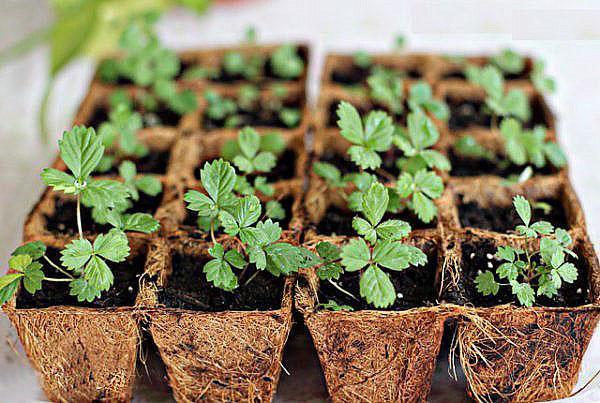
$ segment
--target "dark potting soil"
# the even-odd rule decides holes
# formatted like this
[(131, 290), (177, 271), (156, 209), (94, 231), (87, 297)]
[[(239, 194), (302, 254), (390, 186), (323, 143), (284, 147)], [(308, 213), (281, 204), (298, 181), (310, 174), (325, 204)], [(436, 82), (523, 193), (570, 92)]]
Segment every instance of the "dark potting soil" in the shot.
[[(232, 310), (250, 311), (255, 310), (275, 310), (281, 308), (285, 277), (276, 277), (265, 271), (260, 271), (248, 285), (242, 285), (255, 273), (255, 269), (249, 269), (240, 280), (240, 286), (233, 292), (224, 291), (214, 286), (206, 280), (206, 275), (202, 270), (203, 266), (208, 262), (208, 258), (199, 258), (187, 255), (175, 254), (172, 258), (173, 271), (168, 280), (167, 286), (158, 293), (158, 302), (169, 308), (177, 308), (201, 311), (217, 312)], [(239, 276), (242, 271), (233, 269)]]
[[(297, 127), (301, 124), (301, 120), (294, 126), (288, 126), (279, 118), (279, 113), (268, 108), (259, 106), (250, 110), (239, 111), (236, 114), (238, 121), (234, 128), (239, 128), (247, 126), (255, 127), (259, 126), (266, 127), (271, 127), (285, 129), (292, 129)], [(207, 114), (205, 113), (202, 118), (202, 125), (205, 130), (213, 130), (225, 128), (226, 119), (216, 120), (209, 118)], [(285, 108), (291, 108), (301, 110), (302, 106), (300, 99), (295, 99), (283, 102)]]
[[(146, 254), (140, 254), (121, 263), (108, 262), (114, 277), (113, 286), (107, 291), (103, 292), (100, 298), (92, 302), (78, 302), (76, 297), (69, 295), (69, 282), (55, 282), (43, 281), (43, 288), (32, 295), (22, 287), (17, 298), (17, 308), (21, 309), (36, 308), (44, 308), (61, 305), (98, 308), (104, 308), (124, 306), (133, 306), (139, 289), (139, 279), (143, 272), (146, 258)], [(46, 276), (53, 278), (65, 278), (64, 274), (60, 273), (49, 265), (44, 263), (43, 271)], [(61, 255), (57, 249), (49, 248), (46, 255), (54, 262), (59, 264)]]
[[(363, 68), (354, 64), (348, 66), (340, 67), (334, 70), (331, 75), (331, 81), (338, 84), (345, 85), (354, 85), (364, 83), (365, 84), (370, 73), (370, 68)], [(411, 69), (399, 71), (405, 75), (405, 77), (413, 79), (419, 79), (423, 77), (419, 70), (413, 68)]]
[[(450, 175), (457, 177), (489, 175), (493, 175), (503, 177), (507, 177), (511, 175), (519, 175), (526, 167), (503, 162), (496, 162), (481, 158), (464, 157), (456, 154), (452, 149), (449, 153), (449, 158), (451, 165)], [(558, 172), (551, 164), (547, 164), (542, 168), (538, 168), (532, 167), (535, 174), (544, 175), (549, 175)]]
[[(138, 159), (130, 157), (124, 158), (135, 162), (137, 171), (140, 174), (149, 174), (162, 175), (166, 174), (169, 160), (170, 158), (170, 150), (163, 151), (153, 150), (149, 150), (149, 153), (143, 157)], [(108, 171), (96, 173), (94, 174), (99, 176), (110, 175), (118, 175), (119, 173), (118, 168), (122, 160), (116, 160), (112, 167)]]
[[(433, 242), (429, 241), (423, 245), (422, 250), (427, 255), (428, 261), (425, 266), (413, 266), (401, 271), (397, 271), (384, 269), (389, 276), (397, 293), (396, 301), (391, 307), (379, 310), (403, 310), (421, 306), (433, 305), (436, 299), (436, 293), (435, 280), (438, 261), (437, 245)], [(324, 303), (331, 299), (336, 301), (340, 305), (351, 305), (355, 310), (378, 309), (367, 303), (360, 296), (359, 284), (360, 278), (360, 272), (345, 272), (338, 280), (334, 280), (338, 285), (359, 299), (359, 302), (339, 290), (327, 281), (321, 281), (319, 288), (319, 301)]]
[[(76, 202), (73, 200), (57, 198), (55, 202), (55, 212), (51, 215), (46, 215), (46, 229), (51, 232), (61, 234), (74, 235), (78, 233), (76, 210)], [(140, 197), (126, 213), (147, 213), (153, 215), (156, 211), (160, 204), (162, 199), (162, 193), (155, 196), (150, 196), (140, 192)], [(106, 232), (113, 227), (108, 224), (98, 224), (92, 218), (91, 209), (82, 205), (81, 212), (82, 227), (86, 233), (101, 233)]]
[[(267, 182), (274, 182), (280, 180), (290, 179), (294, 177), (296, 173), (296, 165), (297, 155), (295, 151), (291, 149), (285, 149), (281, 154), (277, 156), (277, 165), (269, 172), (256, 175), (252, 174), (247, 176), (248, 180), (253, 183), (255, 176), (263, 176), (267, 178)], [(200, 180), (201, 176), (201, 170), (205, 163), (206, 162), (211, 162), (219, 158), (215, 158), (204, 161), (194, 169), (194, 175), (196, 179)]]
[[(459, 217), (462, 228), (471, 227), (505, 233), (514, 232), (515, 226), (523, 224), (512, 205), (505, 207), (496, 206), (485, 208), (474, 202), (463, 203), (462, 201), (458, 206)], [(533, 209), (532, 213), (532, 222), (544, 220), (549, 222), (555, 227), (566, 229), (570, 229), (565, 210), (562, 204), (557, 199), (541, 199), (537, 201), (547, 203), (552, 207), (547, 215), (542, 209)]]
[[(173, 111), (164, 104), (159, 104), (157, 110), (152, 112), (147, 112), (139, 110), (137, 111), (141, 113), (143, 126), (145, 128), (161, 126), (172, 127), (178, 126), (180, 119), (180, 115)], [(96, 107), (86, 126), (95, 128), (97, 131), (102, 123), (109, 121), (109, 113), (106, 106), (100, 106)]]
[[(458, 301), (451, 301), (463, 304), (468, 302), (478, 306), (486, 307), (508, 303), (519, 305), (516, 297), (512, 294), (509, 286), (501, 286), (497, 295), (484, 296), (477, 291), (475, 281), (479, 271), (488, 270), (494, 272), (502, 262), (494, 256), (498, 249), (492, 240), (478, 239), (480, 240), (469, 240), (462, 242), (461, 280), (459, 284), (460, 294)], [(589, 302), (588, 266), (583, 259), (575, 259), (567, 255), (567, 261), (575, 264), (578, 269), (578, 278), (572, 283), (563, 282), (558, 294), (551, 299), (544, 296), (536, 296), (536, 305), (552, 307), (570, 307), (582, 305)], [(539, 257), (532, 258), (538, 261)]]
[[(484, 111), (485, 102), (478, 100), (460, 100), (450, 97), (446, 97), (446, 101), (450, 110), (450, 116), (448, 121), (448, 125), (451, 130), (460, 130), (475, 126), (481, 127), (490, 128), (492, 123), (491, 115)], [(523, 128), (532, 128), (537, 125), (549, 126), (549, 122), (547, 122), (542, 106), (539, 100), (533, 99), (531, 106), (532, 114), (530, 120), (523, 124)], [(500, 124), (501, 118), (499, 118), (496, 124)]]
[[(352, 228), (352, 218), (360, 214), (349, 210), (344, 210), (334, 206), (330, 206), (327, 210), (324, 217), (316, 226), (319, 235), (323, 235), (328, 236), (332, 235), (345, 236), (352, 236), (356, 235), (356, 231)], [(438, 220), (434, 220), (430, 223), (426, 224), (422, 222), (410, 211), (404, 211), (396, 214), (388, 213), (385, 214), (382, 221), (390, 219), (399, 219), (409, 223), (412, 229), (422, 229), (435, 228)]]

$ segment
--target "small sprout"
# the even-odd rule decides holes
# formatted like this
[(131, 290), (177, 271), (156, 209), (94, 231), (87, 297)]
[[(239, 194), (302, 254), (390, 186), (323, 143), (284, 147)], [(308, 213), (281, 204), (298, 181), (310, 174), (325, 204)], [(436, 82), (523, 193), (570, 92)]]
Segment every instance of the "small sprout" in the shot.
[(401, 114), (403, 111), (403, 80), (397, 72), (380, 66), (376, 66), (367, 80), (368, 85), (370, 89), (370, 95), (374, 100), (383, 104), (393, 113), (397, 115)]
[(525, 66), (525, 60), (521, 55), (514, 51), (510, 49), (504, 49), (500, 54), (496, 55), (491, 58), (491, 62), (501, 70), (506, 73), (513, 74), (518, 74), (522, 72)]
[(355, 309), (348, 305), (340, 305), (334, 300), (329, 299), (327, 303), (322, 303), (318, 304), (318, 307), (328, 310), (335, 311), (355, 311), (353, 310)]
[(204, 93), (204, 99), (208, 102), (208, 106), (205, 113), (208, 118), (217, 121), (223, 121), (233, 116), (237, 113), (237, 107), (236, 103), (232, 100), (221, 96), (217, 93), (209, 90)]
[(286, 44), (279, 47), (271, 56), (270, 61), (273, 74), (277, 77), (283, 79), (295, 79), (301, 76), (305, 67), (304, 62), (298, 53), (297, 47), (289, 44)]
[(367, 52), (363, 51), (358, 51), (353, 54), (353, 64), (362, 69), (367, 69), (371, 67), (373, 63), (372, 57)]
[(454, 149), (457, 154), (464, 157), (472, 158), (485, 159), (490, 161), (494, 161), (496, 159), (495, 154), (491, 151), (480, 145), (472, 136), (467, 135), (458, 139), (454, 144)]
[(399, 33), (394, 38), (393, 49), (397, 52), (403, 51), (406, 45), (406, 38), (403, 34)]
[(411, 86), (409, 94), (408, 104), (412, 112), (425, 111), (430, 113), (438, 119), (443, 120), (447, 120), (449, 116), (449, 110), (447, 105), (442, 101), (434, 99), (433, 97), (431, 88), (429, 84), (423, 81), (419, 81)]
[[(536, 297), (543, 296), (550, 298), (558, 294), (563, 282), (572, 283), (578, 278), (578, 272), (576, 267), (573, 263), (565, 261), (568, 255), (576, 259), (577, 255), (570, 249), (573, 240), (565, 229), (555, 228), (549, 222), (541, 221), (531, 223), (532, 212), (530, 203), (522, 196), (514, 196), (513, 204), (523, 224), (516, 227), (516, 232), (528, 239), (539, 239), (539, 247), (532, 251), (516, 249), (510, 246), (499, 246), (495, 256), (503, 262), (494, 272), (487, 270), (481, 273), (476, 277), (475, 281), (478, 292), (484, 295), (496, 295), (501, 286), (510, 286), (513, 293), (521, 305), (531, 307), (535, 303)], [(507, 282), (501, 283), (496, 280), (496, 276)]]

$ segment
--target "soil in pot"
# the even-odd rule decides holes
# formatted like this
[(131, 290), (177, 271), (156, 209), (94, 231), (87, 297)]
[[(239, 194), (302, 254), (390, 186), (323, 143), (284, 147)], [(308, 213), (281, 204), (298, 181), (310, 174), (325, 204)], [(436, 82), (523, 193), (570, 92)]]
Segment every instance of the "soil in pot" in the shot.
[[(467, 298), (460, 303), (468, 302), (478, 307), (487, 307), (509, 303), (519, 306), (515, 296), (511, 292), (509, 287), (501, 286), (497, 295), (482, 296), (476, 289), (475, 279), (480, 271), (488, 270), (494, 272), (502, 262), (494, 256), (497, 250), (497, 246), (493, 241), (486, 239), (470, 239), (462, 242), (461, 279), (458, 285), (460, 293)], [(536, 296), (536, 305), (551, 307), (571, 307), (583, 305), (590, 302), (589, 295), (588, 273), (589, 269), (585, 259), (575, 259), (567, 255), (566, 261), (575, 264), (578, 269), (578, 278), (572, 283), (563, 282), (558, 294), (551, 298), (543, 296)], [(539, 262), (539, 255), (532, 259)]]
[[(143, 111), (138, 106), (137, 110), (142, 116), (143, 128), (160, 127), (174, 127), (178, 126), (180, 119), (180, 115), (173, 111), (164, 104), (159, 104), (156, 111)], [(92, 127), (97, 131), (102, 123), (109, 121), (109, 113), (106, 106), (97, 106), (92, 115), (88, 120), (87, 126)]]
[[(256, 176), (263, 176), (267, 178), (267, 182), (274, 182), (280, 180), (292, 179), (296, 173), (296, 165), (297, 155), (295, 151), (288, 148), (283, 151), (282, 153), (277, 156), (277, 164), (270, 172), (257, 175), (253, 174), (247, 176), (247, 178), (252, 184)], [(204, 161), (194, 169), (194, 175), (197, 180), (201, 180), (201, 170), (205, 163), (206, 162), (211, 162), (220, 158), (215, 158)]]
[[(434, 305), (436, 298), (435, 280), (438, 261), (437, 245), (431, 241), (427, 241), (421, 247), (428, 258), (427, 265), (416, 267), (412, 266), (402, 271), (385, 270), (389, 275), (397, 294), (396, 302), (385, 310), (399, 311), (416, 307)], [(354, 295), (358, 301), (339, 290), (327, 281), (321, 281), (318, 293), (320, 302), (326, 302), (331, 299), (342, 305), (348, 305), (357, 310), (378, 309), (369, 304), (361, 298), (359, 288), (360, 272), (345, 272), (335, 282), (344, 289)]]
[[(344, 236), (355, 236), (356, 232), (352, 227), (352, 219), (359, 214), (350, 210), (339, 208), (335, 206), (330, 206), (321, 220), (316, 227), (319, 235), (329, 236), (333, 235)], [(428, 229), (435, 228), (438, 220), (434, 220), (430, 223), (426, 224), (419, 220), (412, 212), (406, 210), (400, 213), (386, 213), (381, 221), (392, 219), (399, 219), (409, 223), (412, 229)]]
[[(516, 226), (522, 223), (515, 210), (512, 206), (502, 207), (496, 206), (492, 206), (485, 208), (474, 202), (463, 203), (462, 201), (458, 206), (459, 217), (462, 228), (470, 227), (504, 233), (513, 233)], [(544, 220), (549, 222), (555, 227), (563, 228), (568, 230), (570, 226), (568, 222), (565, 210), (559, 200), (553, 199), (541, 199), (536, 201), (546, 203), (552, 208), (547, 213), (542, 209), (536, 208), (532, 210), (532, 222)]]
[[(45, 215), (46, 221), (46, 229), (51, 232), (61, 234), (74, 235), (78, 233), (76, 211), (76, 202), (69, 199), (55, 198), (55, 209), (53, 215)], [(156, 196), (150, 196), (140, 192), (140, 197), (126, 213), (147, 213), (153, 215), (156, 211), (160, 204), (162, 199), (162, 192)], [(81, 212), (82, 227), (89, 233), (99, 233), (106, 232), (112, 228), (109, 224), (98, 224), (92, 218), (91, 209), (82, 205)]]
[[(78, 302), (76, 297), (69, 295), (69, 285), (65, 282), (52, 282), (44, 281), (43, 288), (32, 295), (21, 287), (17, 299), (17, 309), (42, 308), (61, 305), (96, 308), (105, 308), (127, 306), (133, 306), (139, 289), (139, 279), (143, 272), (146, 258), (145, 254), (141, 253), (121, 263), (110, 263), (110, 267), (114, 276), (113, 286), (107, 291), (103, 292), (100, 298), (92, 302)], [(64, 278), (64, 274), (60, 273), (49, 265), (44, 265), (43, 271), (47, 277)], [(58, 249), (48, 248), (47, 255), (53, 262), (60, 262), (60, 254)]]
[[(482, 158), (465, 157), (457, 154), (454, 150), (450, 150), (448, 155), (451, 165), (450, 175), (456, 177), (491, 175), (498, 176), (506, 178), (512, 175), (518, 175), (523, 172), (526, 166), (518, 166), (507, 161), (492, 161)], [(535, 174), (544, 175), (549, 175), (554, 174), (558, 171), (551, 164), (547, 164), (542, 168), (538, 168), (532, 167)]]
[[(301, 119), (293, 126), (289, 126), (284, 123), (280, 117), (278, 112), (257, 104), (254, 108), (246, 110), (241, 110), (236, 113), (238, 120), (234, 126), (229, 128), (239, 128), (247, 126), (256, 127), (269, 127), (285, 129), (292, 129), (298, 127), (301, 123)], [(201, 120), (202, 126), (204, 130), (215, 130), (225, 128), (226, 118), (219, 120), (212, 119), (205, 113)], [(301, 100), (297, 99), (285, 100), (282, 107), (295, 109), (301, 111), (303, 106)]]
[[(167, 169), (170, 156), (170, 151), (168, 150), (163, 151), (153, 150), (149, 150), (149, 152), (146, 156), (139, 158), (129, 157), (123, 158), (135, 162), (137, 171), (140, 174), (149, 174), (162, 175), (166, 174)], [(118, 168), (122, 160), (117, 159), (113, 165), (108, 171), (95, 173), (95, 175), (99, 176), (118, 175), (119, 173)]]
[[(331, 81), (337, 84), (346, 85), (353, 85), (365, 83), (370, 73), (370, 68), (365, 68), (358, 66), (353, 63), (349, 66), (341, 66), (333, 70), (331, 77)], [(422, 74), (418, 69), (410, 68), (411, 69), (398, 70), (404, 77), (412, 79), (422, 79)]]
[[(245, 272), (243, 278), (239, 279), (241, 285), (232, 292), (225, 291), (214, 286), (208, 282), (202, 268), (210, 259), (176, 253), (172, 257), (172, 265), (173, 269), (166, 286), (158, 292), (158, 302), (168, 308), (176, 308), (207, 312), (267, 310), (276, 310), (281, 308), (285, 277), (276, 277), (265, 271), (259, 271), (257, 275), (255, 267), (251, 267)], [(256, 276), (247, 285), (246, 282), (256, 274)]]
[[(468, 100), (458, 99), (451, 97), (446, 97), (446, 102), (450, 110), (450, 116), (448, 122), (448, 127), (452, 130), (463, 130), (472, 127), (478, 127), (491, 128), (492, 120), (491, 115), (485, 112), (485, 104), (483, 100)], [(523, 128), (532, 128), (537, 125), (549, 126), (542, 106), (538, 99), (531, 100), (531, 118), (523, 124)], [(501, 118), (499, 118), (496, 124), (500, 124)]]

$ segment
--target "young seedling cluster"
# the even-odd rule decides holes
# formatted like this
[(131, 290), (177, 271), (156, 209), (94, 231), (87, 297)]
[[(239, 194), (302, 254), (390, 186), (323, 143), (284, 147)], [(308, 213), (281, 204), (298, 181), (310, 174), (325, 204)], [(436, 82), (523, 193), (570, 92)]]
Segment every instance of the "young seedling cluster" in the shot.
[[(359, 237), (352, 239), (340, 249), (336, 246), (328, 242), (321, 242), (315, 247), (319, 257), (319, 262), (316, 268), (318, 277), (322, 280), (327, 280), (343, 292), (348, 293), (333, 281), (340, 278), (343, 272), (360, 272), (360, 296), (377, 308), (385, 308), (394, 304), (397, 294), (389, 275), (383, 269), (401, 271), (411, 266), (417, 266), (426, 265), (427, 257), (419, 248), (399, 242), (410, 234), (411, 228), (409, 224), (400, 220), (383, 220), (390, 200), (387, 189), (380, 183), (373, 183), (362, 199), (361, 217), (354, 217), (352, 224)], [(339, 306), (333, 300), (323, 307), (338, 310), (347, 310), (347, 307)]]
[(119, 42), (123, 55), (119, 58), (107, 59), (100, 65), (99, 74), (103, 81), (113, 83), (121, 79), (128, 80), (146, 90), (136, 101), (141, 104), (145, 112), (155, 112), (161, 103), (165, 105), (172, 111), (180, 115), (195, 111), (198, 107), (196, 96), (191, 90), (180, 91), (174, 81), (181, 68), (180, 60), (173, 51), (162, 46), (156, 35), (152, 30), (153, 20), (146, 19), (132, 22), (124, 31)]
[[(64, 133), (59, 145), (61, 158), (70, 171), (66, 172), (51, 168), (44, 169), (41, 176), (45, 184), (76, 198), (76, 212), (78, 237), (69, 242), (61, 252), (60, 262), (54, 262), (46, 255), (46, 245), (39, 241), (27, 243), (14, 251), (8, 265), (13, 272), (0, 278), (0, 302), (5, 304), (16, 292), (21, 281), (26, 291), (32, 294), (41, 289), (44, 281), (53, 282), (65, 282), (69, 284), (70, 295), (76, 296), (78, 301), (86, 301), (91, 302), (112, 286), (115, 278), (108, 264), (122, 262), (130, 255), (129, 241), (124, 231), (150, 233), (156, 231), (160, 225), (151, 215), (143, 213), (126, 214), (125, 211), (130, 204), (129, 198), (136, 198), (138, 188), (156, 190), (156, 185), (140, 184), (130, 163), (121, 167), (126, 178), (124, 184), (118, 181), (102, 179), (94, 179), (91, 175), (104, 156), (104, 148), (101, 137), (95, 134), (94, 129), (78, 126)], [(100, 217), (114, 227), (106, 233), (97, 234), (93, 242), (87, 239), (82, 225), (81, 212), (81, 204), (94, 208), (93, 217)], [(53, 268), (60, 277), (47, 277), (43, 270), (45, 266)]]
[[(282, 230), (277, 223), (269, 219), (261, 220), (262, 208), (260, 200), (254, 195), (239, 196), (233, 191), (238, 180), (235, 169), (229, 162), (220, 159), (212, 162), (206, 162), (201, 171), (201, 181), (206, 194), (195, 190), (188, 191), (185, 196), (185, 200), (188, 204), (187, 208), (197, 212), (199, 217), (207, 224), (212, 243), (209, 253), (212, 258), (203, 268), (207, 280), (217, 287), (227, 291), (232, 291), (240, 285), (240, 281), (244, 280), (243, 286), (247, 284), (255, 277), (244, 278), (251, 265), (256, 269), (255, 274), (265, 270), (275, 276), (288, 275), (295, 272), (300, 268), (310, 267), (315, 264), (316, 256), (307, 250), (282, 241)], [(239, 248), (228, 248), (216, 240), (215, 233), (221, 230), (238, 244)], [(240, 270), (239, 276), (234, 273), (233, 268)], [(243, 143), (244, 149), (250, 143)]]
[(332, 188), (342, 188), (348, 183), (353, 183), (358, 189), (348, 197), (349, 208), (355, 211), (360, 211), (362, 194), (377, 182), (383, 160), (380, 154), (389, 152), (394, 145), (403, 152), (403, 156), (396, 161), (400, 174), (395, 187), (388, 187), (390, 200), (387, 206), (389, 212), (395, 213), (407, 208), (411, 210), (425, 223), (431, 222), (437, 216), (437, 209), (434, 202), (443, 192), (443, 182), (433, 169), (450, 170), (450, 164), (446, 157), (437, 151), (430, 149), (439, 139), (439, 133), (435, 125), (419, 107), (408, 114), (406, 129), (395, 125), (389, 115), (381, 111), (372, 111), (362, 120), (355, 107), (346, 102), (340, 102), (337, 112), (339, 118), (338, 123), (341, 135), (352, 144), (347, 151), (350, 158), (358, 167), (359, 172), (342, 176), (338, 168), (329, 163), (319, 162), (313, 165), (313, 172), (325, 179)]
[(539, 247), (533, 250), (523, 250), (507, 246), (499, 246), (495, 256), (503, 262), (494, 272), (486, 270), (477, 275), (475, 282), (478, 292), (484, 295), (496, 295), (502, 287), (509, 287), (521, 305), (531, 307), (536, 302), (536, 297), (543, 296), (550, 298), (558, 294), (564, 282), (571, 283), (577, 279), (578, 273), (576, 266), (572, 263), (567, 261), (568, 256), (577, 259), (577, 255), (571, 250), (572, 239), (566, 230), (559, 228), (554, 228), (550, 223), (545, 221), (531, 222), (532, 212), (530, 203), (522, 196), (516, 196), (513, 201), (514, 206), (523, 224), (516, 227), (516, 232), (527, 240), (531, 240), (530, 244), (535, 246), (534, 240), (539, 239)]

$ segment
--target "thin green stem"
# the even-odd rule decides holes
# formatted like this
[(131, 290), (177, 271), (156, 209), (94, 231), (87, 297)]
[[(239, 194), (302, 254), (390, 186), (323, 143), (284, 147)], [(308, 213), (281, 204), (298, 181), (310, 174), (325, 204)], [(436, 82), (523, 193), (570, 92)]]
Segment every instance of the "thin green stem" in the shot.
[(244, 284), (244, 286), (246, 286), (258, 275), (260, 271), (258, 269)]
[(215, 244), (217, 243), (215, 238), (214, 231), (214, 219), (211, 219), (210, 228), (210, 233), (211, 239), (214, 245)]
[(64, 270), (56, 264), (53, 262), (44, 254), (43, 257), (50, 265), (58, 271), (70, 278), (73, 279), (75, 278), (69, 273)]
[(83, 233), (81, 215), (81, 205), (80, 194), (78, 194), (77, 197), (77, 209), (76, 213), (77, 217), (77, 221), (79, 236), (80, 240), (84, 238)]

